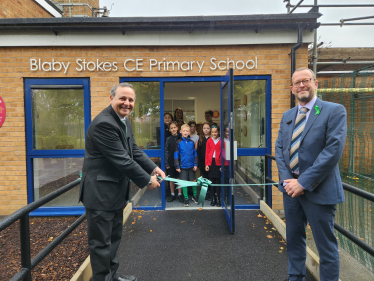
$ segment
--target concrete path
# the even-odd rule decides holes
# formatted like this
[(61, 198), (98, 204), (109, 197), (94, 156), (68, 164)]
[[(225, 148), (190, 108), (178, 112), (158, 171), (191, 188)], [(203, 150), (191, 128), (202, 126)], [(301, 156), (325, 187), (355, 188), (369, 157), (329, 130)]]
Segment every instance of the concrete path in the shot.
[[(287, 278), (287, 255), (285, 243), (259, 210), (236, 210), (236, 220), (237, 228), (234, 236), (230, 233), (223, 210), (180, 210), (170, 211), (133, 212), (125, 224), (121, 244), (119, 250), (120, 267), (118, 271), (121, 274), (132, 274), (137, 276), (139, 281), (200, 280), (227, 280), (282, 281)], [(306, 281), (316, 280), (308, 271)]]

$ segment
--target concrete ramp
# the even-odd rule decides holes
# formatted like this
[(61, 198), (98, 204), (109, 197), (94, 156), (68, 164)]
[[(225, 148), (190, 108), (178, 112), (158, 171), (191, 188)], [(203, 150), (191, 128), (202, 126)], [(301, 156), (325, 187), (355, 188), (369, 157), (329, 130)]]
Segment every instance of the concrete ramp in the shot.
[[(236, 210), (236, 232), (234, 236), (230, 233), (223, 210), (180, 210), (172, 211), (132, 212), (124, 227), (122, 241), (119, 250), (120, 267), (118, 271), (121, 274), (132, 274), (138, 277), (138, 281), (199, 280), (225, 280), (282, 281), (287, 278), (287, 254), (285, 242), (260, 210)], [(316, 280), (308, 271), (306, 281)]]

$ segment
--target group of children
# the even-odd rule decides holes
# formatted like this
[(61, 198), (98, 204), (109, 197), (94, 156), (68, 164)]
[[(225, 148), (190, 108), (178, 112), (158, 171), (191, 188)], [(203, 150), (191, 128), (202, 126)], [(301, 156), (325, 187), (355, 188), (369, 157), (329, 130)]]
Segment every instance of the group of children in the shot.
[[(164, 117), (165, 127), (165, 160), (166, 174), (171, 177), (189, 181), (196, 181), (196, 172), (198, 167), (203, 178), (207, 178), (215, 184), (219, 184), (221, 177), (221, 148), (220, 131), (218, 125), (214, 123), (208, 122), (203, 123), (200, 130), (194, 120), (185, 125), (183, 121), (183, 112), (181, 108), (177, 108), (174, 113), (174, 118), (180, 121), (173, 121), (173, 116), (169, 113), (165, 113)], [(166, 201), (171, 202), (177, 199), (187, 207), (189, 204), (188, 187), (178, 189), (178, 195), (176, 196), (174, 183), (170, 182), (171, 197)], [(209, 186), (205, 200), (211, 200), (211, 206), (221, 206), (220, 195), (221, 186)], [(198, 201), (197, 187), (193, 185), (192, 190), (193, 194), (192, 199), (197, 205)], [(204, 114), (210, 114), (210, 110)], [(198, 134), (195, 133), (197, 129)]]

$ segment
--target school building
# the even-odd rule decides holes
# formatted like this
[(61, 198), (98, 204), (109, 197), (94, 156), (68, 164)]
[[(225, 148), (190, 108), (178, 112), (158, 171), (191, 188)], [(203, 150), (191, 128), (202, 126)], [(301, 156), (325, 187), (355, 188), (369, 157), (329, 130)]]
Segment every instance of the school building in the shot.
[[(234, 139), (237, 143), (237, 158), (234, 172), (237, 184), (251, 183), (234, 189), (236, 209), (258, 209), (266, 187), (271, 191), (271, 207), (280, 214), (283, 209), (282, 194), (273, 186), (255, 185), (264, 183), (264, 169), (265, 154), (274, 154), (274, 146), (282, 114), (290, 108), (291, 95), (290, 91), (291, 71), (296, 68), (308, 66), (308, 46), (313, 40), (313, 31), (320, 26), (317, 20), (321, 15), (315, 8), (308, 13), (228, 16), (156, 17), (149, 18), (63, 17), (56, 7), (44, 6), (31, 0), (25, 2), (36, 4), (43, 12), (37, 17), (11, 18), (4, 16), (0, 21), (0, 94), (4, 116), (0, 130), (0, 216), (5, 216), (78, 178), (82, 168), (85, 143), (85, 133), (90, 123), (110, 102), (109, 96), (112, 86), (121, 82), (128, 82), (134, 85), (136, 96), (135, 108), (130, 118), (137, 144), (164, 170), (164, 112), (173, 112), (178, 107), (183, 108), (185, 121), (205, 122), (204, 112), (209, 109), (214, 111), (214, 121), (222, 125), (233, 124)], [(147, 210), (164, 210), (185, 207), (179, 202), (165, 202), (169, 190), (164, 184), (161, 188), (151, 191), (133, 186), (131, 190), (134, 206)], [(78, 201), (79, 185), (31, 214), (35, 215), (72, 215), (84, 213), (84, 208)], [(226, 73), (233, 68), (233, 101), (224, 84), (228, 82)], [(272, 178), (277, 181), (276, 162), (272, 161)], [(69, 11), (63, 6), (65, 16)], [(212, 208), (207, 202), (204, 208)]]

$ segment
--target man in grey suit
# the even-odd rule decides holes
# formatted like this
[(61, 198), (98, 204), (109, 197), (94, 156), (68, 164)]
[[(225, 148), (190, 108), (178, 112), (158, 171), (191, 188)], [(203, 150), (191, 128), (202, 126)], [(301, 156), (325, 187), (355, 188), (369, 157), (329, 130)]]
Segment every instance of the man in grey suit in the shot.
[(338, 166), (338, 162), (343, 152), (347, 131), (346, 110), (342, 105), (322, 101), (316, 97), (315, 92), (319, 84), (313, 72), (307, 68), (299, 68), (293, 73), (291, 90), (299, 102), (298, 106), (284, 113), (282, 118), (278, 135), (275, 145), (276, 160), (279, 174), (279, 189), (283, 194), (283, 200), (286, 219), (286, 228), (288, 259), (288, 279), (292, 281), (297, 280), (305, 280), (306, 269), (305, 265), (306, 255), (306, 234), (305, 229), (308, 221), (311, 227), (320, 258), (320, 281), (339, 281), (339, 257), (337, 240), (334, 234), (334, 218), (337, 204), (344, 201), (344, 194)]
[(116, 272), (118, 268), (117, 250), (120, 243), (122, 233), (123, 211), (129, 196), (130, 179), (138, 186), (142, 188), (147, 186), (149, 190), (160, 186), (156, 176), (166, 177), (164, 172), (154, 164), (136, 144), (134, 138), (128, 116), (134, 107), (135, 99), (135, 92), (132, 85), (127, 83), (122, 83), (112, 87), (110, 98), (112, 103), (94, 118), (88, 129), (86, 135), (85, 153), (80, 190), (80, 200), (86, 207), (88, 240), (93, 277), (92, 281), (133, 281), (137, 279), (133, 276), (119, 276)]

